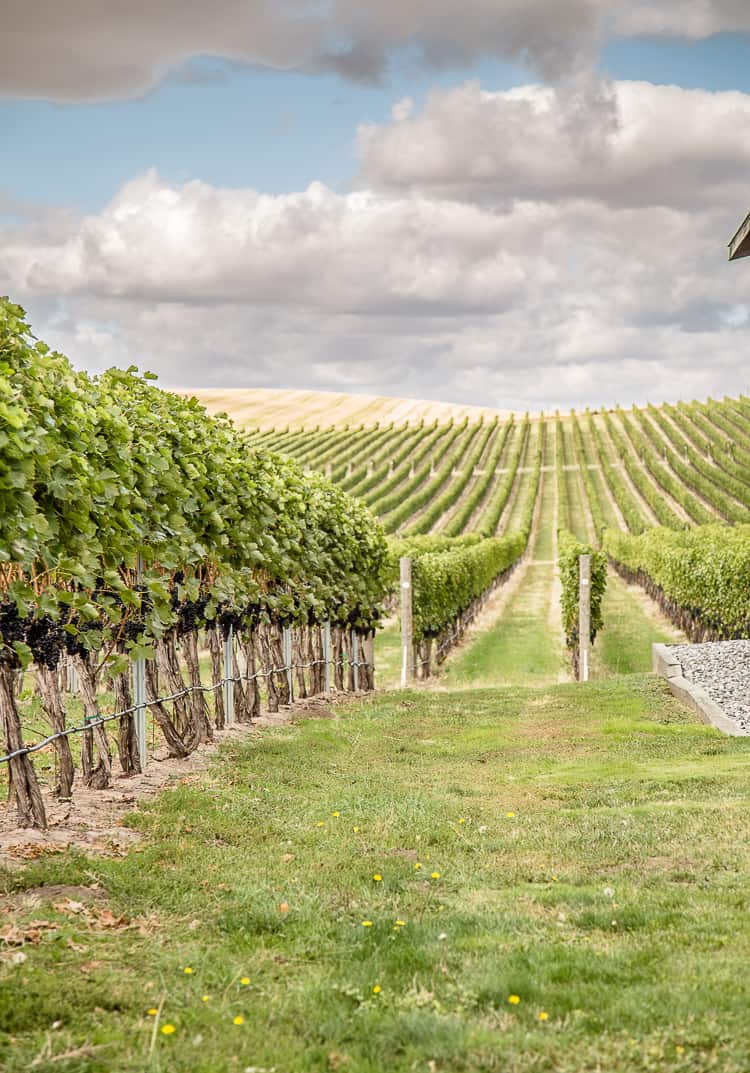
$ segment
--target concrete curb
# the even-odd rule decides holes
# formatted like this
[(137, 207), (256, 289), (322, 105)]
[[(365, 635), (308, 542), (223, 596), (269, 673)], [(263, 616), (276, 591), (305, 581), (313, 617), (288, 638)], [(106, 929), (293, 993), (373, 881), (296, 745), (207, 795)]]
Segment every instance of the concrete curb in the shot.
[(734, 721), (730, 719), (700, 685), (695, 684), (683, 676), (681, 664), (671, 652), (669, 646), (662, 644), (652, 644), (652, 666), (654, 673), (666, 679), (672, 694), (684, 704), (699, 715), (703, 721), (715, 727), (727, 736), (747, 736), (747, 732), (741, 729)]

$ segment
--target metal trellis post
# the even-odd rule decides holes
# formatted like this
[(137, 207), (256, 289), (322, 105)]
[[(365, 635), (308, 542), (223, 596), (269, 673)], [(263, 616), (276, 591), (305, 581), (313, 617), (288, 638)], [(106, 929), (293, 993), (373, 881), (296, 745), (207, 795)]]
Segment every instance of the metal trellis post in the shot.
[(234, 721), (234, 670), (233, 647), (233, 628), (230, 624), (223, 642), (223, 695), (225, 714), (225, 725), (231, 725)]
[(352, 655), (353, 683), (355, 692), (359, 690), (359, 638), (357, 633), (353, 629), (351, 636), (351, 651)]
[(283, 642), (284, 660), (289, 696), (289, 703), (293, 701), (292, 661), (292, 637), (291, 628), (285, 627), (283, 630)]
[(325, 692), (328, 693), (331, 687), (331, 626), (330, 621), (326, 621), (323, 626), (323, 647)]

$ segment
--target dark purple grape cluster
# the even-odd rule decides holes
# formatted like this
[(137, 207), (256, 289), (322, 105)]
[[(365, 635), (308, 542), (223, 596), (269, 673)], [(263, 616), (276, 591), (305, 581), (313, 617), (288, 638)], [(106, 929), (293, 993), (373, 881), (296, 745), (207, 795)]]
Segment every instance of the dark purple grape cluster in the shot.
[(239, 632), (245, 623), (245, 619), (240, 612), (224, 603), (219, 609), (216, 620), (223, 638), (227, 639), (230, 629), (233, 629), (235, 633)]
[(209, 600), (208, 596), (202, 596), (197, 600), (183, 600), (176, 609), (177, 613), (177, 632), (179, 636), (183, 636), (191, 632), (199, 630), (206, 625), (205, 611)]
[(0, 659), (14, 666), (18, 666), (18, 660), (13, 647), (14, 642), (25, 642), (25, 627), (24, 622), (19, 615), (15, 603), (3, 600), (0, 604)]
[(53, 670), (57, 668), (61, 655), (65, 649), (65, 633), (60, 622), (47, 615), (37, 617), (31, 617), (26, 620), (25, 640), (31, 650), (35, 663)]

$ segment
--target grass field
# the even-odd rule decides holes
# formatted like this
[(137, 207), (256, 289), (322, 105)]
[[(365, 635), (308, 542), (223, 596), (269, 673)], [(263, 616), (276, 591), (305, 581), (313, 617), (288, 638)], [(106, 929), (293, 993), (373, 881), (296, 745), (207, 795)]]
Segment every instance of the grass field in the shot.
[(0, 981), (0, 1061), (4, 1070), (221, 1072), (228, 1070), (478, 1071), (715, 1070), (732, 1073), (750, 1068), (747, 904), (750, 860), (746, 829), (749, 744), (695, 724), (653, 678), (632, 676), (584, 686), (470, 691), (454, 694), (411, 692), (378, 696), (325, 719), (265, 733), (225, 752), (211, 774), (190, 778), (133, 817), (145, 840), (124, 860), (48, 857), (2, 878), (6, 919), (17, 934), (36, 930), (40, 940), (23, 945), (23, 963), (3, 957)]

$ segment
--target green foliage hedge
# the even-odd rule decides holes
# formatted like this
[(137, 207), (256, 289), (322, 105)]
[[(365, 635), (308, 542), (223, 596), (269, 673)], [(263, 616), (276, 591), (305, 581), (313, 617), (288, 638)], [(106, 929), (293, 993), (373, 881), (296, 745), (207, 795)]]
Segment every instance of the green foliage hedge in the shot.
[[(159, 389), (133, 367), (92, 377), (74, 370), (67, 359), (34, 339), (20, 307), (0, 298), (0, 657), (29, 659), (18, 621), (41, 616), (60, 622), (89, 651), (127, 639), (127, 647), (134, 648), (174, 625), (177, 604), (192, 600), (209, 619), (221, 613), (286, 622), (316, 622), (326, 618), (367, 628), (377, 620), (389, 564), (384, 531), (366, 507), (318, 475), (305, 477), (294, 461), (256, 450), (226, 417), (210, 417), (198, 402)], [(138, 555), (144, 560), (145, 574), (140, 583), (134, 574)]]
[(502, 537), (482, 539), (478, 542), (423, 554), (414, 558), (412, 566), (414, 638), (416, 642), (428, 637), (438, 637), (486, 591), (499, 575), (511, 567), (523, 553), (527, 542), (527, 533), (515, 532)]
[(608, 529), (604, 537), (604, 548), (612, 559), (648, 588), (675, 622), (694, 636), (707, 634), (718, 639), (750, 637), (750, 524), (731, 527), (716, 524), (679, 532), (660, 527), (635, 536)]

